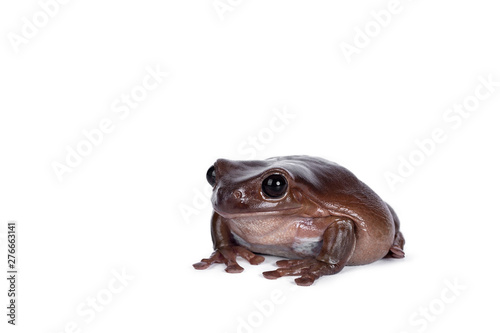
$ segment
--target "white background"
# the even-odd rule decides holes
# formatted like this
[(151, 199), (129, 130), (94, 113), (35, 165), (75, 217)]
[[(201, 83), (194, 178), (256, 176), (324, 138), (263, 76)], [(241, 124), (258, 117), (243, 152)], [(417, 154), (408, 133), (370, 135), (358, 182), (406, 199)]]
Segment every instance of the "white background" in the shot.
[[(498, 329), (498, 219), (500, 86), (455, 128), (442, 118), (448, 109), (474, 95), (480, 76), (500, 82), (499, 8), (490, 1), (400, 1), (399, 12), (347, 61), (340, 43), (354, 44), (358, 29), (375, 28), (370, 12), (387, 9), (389, 1), (230, 1), (231, 10), (220, 16), (211, 1), (69, 1), (16, 50), (11, 41), (13, 34), (22, 36), (22, 27), (42, 10), (37, 0), (1, 3), (0, 86), (0, 191), (1, 251), (6, 254), (5, 233), (8, 220), (18, 220), (19, 242), (18, 326), (6, 325), (7, 284), (3, 277), (0, 294), (2, 331), (35, 332), (316, 332), (414, 332), (493, 331)], [(310, 287), (295, 288), (291, 276), (272, 281), (263, 278), (261, 272), (274, 269), (275, 256), (256, 267), (242, 261), (243, 274), (226, 274), (221, 265), (196, 272), (191, 265), (212, 253), (209, 225), (211, 211), (204, 195), (206, 170), (217, 158), (248, 159), (249, 137), (264, 137), (254, 158), (293, 154), (320, 156), (346, 166), (397, 210), (407, 242), (405, 260), (383, 260), (363, 267), (348, 267), (336, 276), (323, 277)], [(104, 118), (112, 120), (114, 127), (79, 165), (58, 179), (52, 163), (65, 163), (68, 146), (75, 149), (85, 138), (81, 131), (96, 129)], [(148, 66), (170, 73), (124, 120), (113, 109), (113, 103), (142, 83)], [(418, 148), (414, 140), (428, 140), (437, 127), (447, 135), (406, 178), (391, 189), (384, 174), (397, 171), (400, 157), (408, 159)], [(277, 110), (286, 110), (294, 116), (269, 138), (269, 127)], [(121, 287), (112, 274), (123, 271), (132, 278)], [(86, 303), (95, 297), (105, 303), (94, 310)], [(419, 313), (430, 307), (428, 320)], [(449, 283), (461, 286), (453, 293)]]

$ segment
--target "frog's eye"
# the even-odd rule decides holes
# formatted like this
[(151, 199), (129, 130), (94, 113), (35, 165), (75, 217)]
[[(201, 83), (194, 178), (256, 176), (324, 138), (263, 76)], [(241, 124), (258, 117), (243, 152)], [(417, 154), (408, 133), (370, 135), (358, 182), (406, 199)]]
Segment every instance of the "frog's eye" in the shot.
[(287, 182), (285, 177), (279, 174), (274, 174), (269, 176), (263, 181), (262, 185), (262, 189), (265, 195), (271, 198), (277, 198), (281, 197), (286, 193), (287, 189)]
[(212, 165), (208, 170), (206, 174), (206, 178), (208, 182), (211, 186), (214, 186), (216, 182), (216, 174), (214, 166)]

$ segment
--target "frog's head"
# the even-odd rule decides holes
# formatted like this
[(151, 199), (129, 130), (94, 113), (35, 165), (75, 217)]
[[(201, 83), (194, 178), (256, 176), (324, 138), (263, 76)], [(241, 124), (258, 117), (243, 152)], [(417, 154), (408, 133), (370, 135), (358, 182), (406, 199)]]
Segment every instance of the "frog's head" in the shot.
[(303, 172), (300, 172), (300, 163), (290, 164), (290, 161), (283, 161), (277, 158), (260, 161), (233, 161), (219, 158), (207, 171), (207, 180), (213, 188), (212, 202), (214, 210), (222, 216), (229, 218), (250, 215), (283, 215), (296, 214), (304, 211), (305, 205), (310, 202), (306, 199), (307, 182), (305, 182)]

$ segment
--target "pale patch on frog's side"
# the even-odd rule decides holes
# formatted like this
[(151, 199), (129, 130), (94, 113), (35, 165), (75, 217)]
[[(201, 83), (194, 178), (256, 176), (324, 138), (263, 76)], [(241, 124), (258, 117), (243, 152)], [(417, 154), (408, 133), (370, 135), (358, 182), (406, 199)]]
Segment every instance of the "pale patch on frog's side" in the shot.
[(296, 238), (294, 243), (292, 245), (292, 250), (297, 253), (303, 256), (314, 257), (320, 252), (322, 244), (322, 237), (305, 237), (303, 238)]

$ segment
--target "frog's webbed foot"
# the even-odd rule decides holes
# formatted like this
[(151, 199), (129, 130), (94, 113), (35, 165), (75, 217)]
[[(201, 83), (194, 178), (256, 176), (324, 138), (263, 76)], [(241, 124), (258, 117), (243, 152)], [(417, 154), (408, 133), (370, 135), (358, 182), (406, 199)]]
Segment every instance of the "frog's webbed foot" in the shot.
[(335, 274), (343, 268), (333, 264), (323, 262), (313, 258), (308, 259), (290, 260), (281, 260), (276, 262), (278, 269), (273, 271), (268, 271), (263, 273), (264, 277), (268, 279), (276, 279), (283, 276), (301, 276), (295, 279), (296, 284), (302, 286), (308, 286), (310, 285), (321, 276)]
[(255, 254), (245, 248), (241, 246), (224, 246), (217, 249), (213, 252), (209, 258), (203, 259), (200, 262), (193, 264), (193, 268), (200, 270), (206, 269), (215, 263), (223, 263), (227, 266), (225, 271), (229, 273), (241, 273), (244, 269), (236, 262), (236, 257), (240, 256), (247, 260), (251, 265), (257, 265), (261, 263), (265, 260), (264, 257)]

